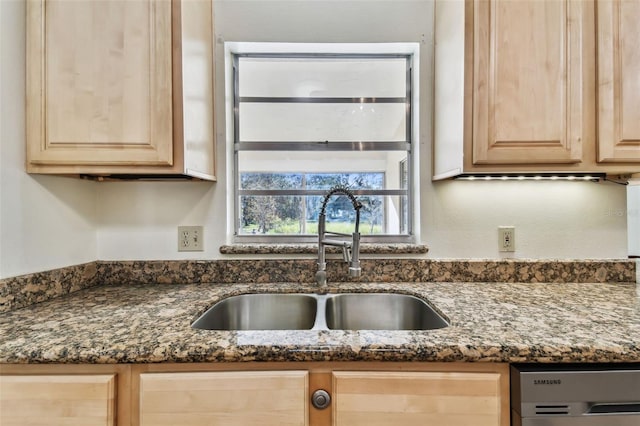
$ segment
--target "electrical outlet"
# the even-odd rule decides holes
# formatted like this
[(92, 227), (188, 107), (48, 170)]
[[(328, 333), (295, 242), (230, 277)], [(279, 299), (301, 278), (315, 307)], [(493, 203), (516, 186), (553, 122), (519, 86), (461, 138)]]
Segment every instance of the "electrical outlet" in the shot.
[(178, 251), (203, 251), (203, 226), (178, 226)]
[(504, 252), (515, 252), (515, 226), (499, 226), (498, 229), (498, 241), (499, 251)]

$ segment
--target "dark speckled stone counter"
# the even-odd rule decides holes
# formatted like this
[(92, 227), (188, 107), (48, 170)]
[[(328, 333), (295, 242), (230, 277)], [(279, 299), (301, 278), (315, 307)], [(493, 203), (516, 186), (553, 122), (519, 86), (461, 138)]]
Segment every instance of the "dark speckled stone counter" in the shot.
[(428, 300), (452, 322), (448, 328), (428, 331), (247, 331), (235, 332), (196, 330), (190, 328), (191, 321), (218, 300), (234, 294), (269, 291), (292, 292), (312, 291), (314, 287), (298, 284), (206, 284), (102, 285), (82, 290), (45, 302), (4, 313), (0, 316), (0, 363), (150, 363), (173, 362), (312, 361), (440, 361), (545, 362), (640, 362), (640, 291), (636, 284), (578, 283), (541, 284), (537, 283), (503, 283), (412, 282), (408, 283), (339, 283), (330, 287), (331, 292), (362, 291), (392, 291), (411, 294)]

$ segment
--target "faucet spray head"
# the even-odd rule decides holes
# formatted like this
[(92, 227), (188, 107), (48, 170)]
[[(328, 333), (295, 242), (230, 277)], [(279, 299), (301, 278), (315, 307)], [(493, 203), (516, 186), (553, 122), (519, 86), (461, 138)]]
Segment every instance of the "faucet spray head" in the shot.
[[(332, 195), (339, 194), (344, 195), (348, 197), (352, 203), (354, 210), (358, 213), (357, 217), (357, 221), (359, 222), (359, 211), (362, 205), (356, 198), (346, 185), (336, 185), (331, 188), (327, 192), (324, 197), (320, 212), (321, 215), (324, 215), (326, 211), (326, 207)], [(357, 226), (360, 224), (358, 223), (355, 225)]]

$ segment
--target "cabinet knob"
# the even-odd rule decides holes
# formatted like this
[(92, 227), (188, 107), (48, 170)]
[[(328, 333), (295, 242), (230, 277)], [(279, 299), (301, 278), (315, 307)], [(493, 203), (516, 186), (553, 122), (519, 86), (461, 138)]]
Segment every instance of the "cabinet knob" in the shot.
[(325, 390), (319, 389), (314, 392), (312, 396), (312, 404), (315, 408), (319, 409), (323, 409), (327, 408), (330, 404), (331, 400), (330, 394)]

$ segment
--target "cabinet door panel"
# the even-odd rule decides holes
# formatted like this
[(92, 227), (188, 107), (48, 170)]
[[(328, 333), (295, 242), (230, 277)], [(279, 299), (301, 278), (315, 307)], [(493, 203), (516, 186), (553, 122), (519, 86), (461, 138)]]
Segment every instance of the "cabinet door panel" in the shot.
[(256, 371), (251, 372), (150, 373), (140, 375), (140, 422), (141, 426), (182, 425), (239, 425), (308, 425), (308, 371)]
[(172, 110), (171, 2), (148, 0), (123, 1), (101, 0), (91, 1), (35, 0), (27, 2), (27, 106), (29, 162), (34, 164), (73, 165), (171, 165), (173, 161)]
[(576, 163), (582, 160), (583, 97), (583, 68), (582, 35), (585, 3), (580, 1), (560, 0), (528, 0), (524, 1), (476, 0), (474, 4), (473, 163), (479, 164)]
[(464, 425), (485, 426), (500, 426), (501, 401), (500, 396), (500, 375), (496, 373), (447, 373), (413, 372), (334, 372), (334, 394), (333, 413), (336, 426), (379, 425), (419, 425), (432, 424), (442, 426), (460, 426)]
[(0, 376), (0, 422), (3, 426), (60, 425), (115, 426), (115, 375), (89, 375), (13, 376)]
[(638, 47), (640, 43), (640, 0), (602, 0), (597, 2), (598, 36), (598, 126), (598, 162), (640, 162), (640, 51)]

